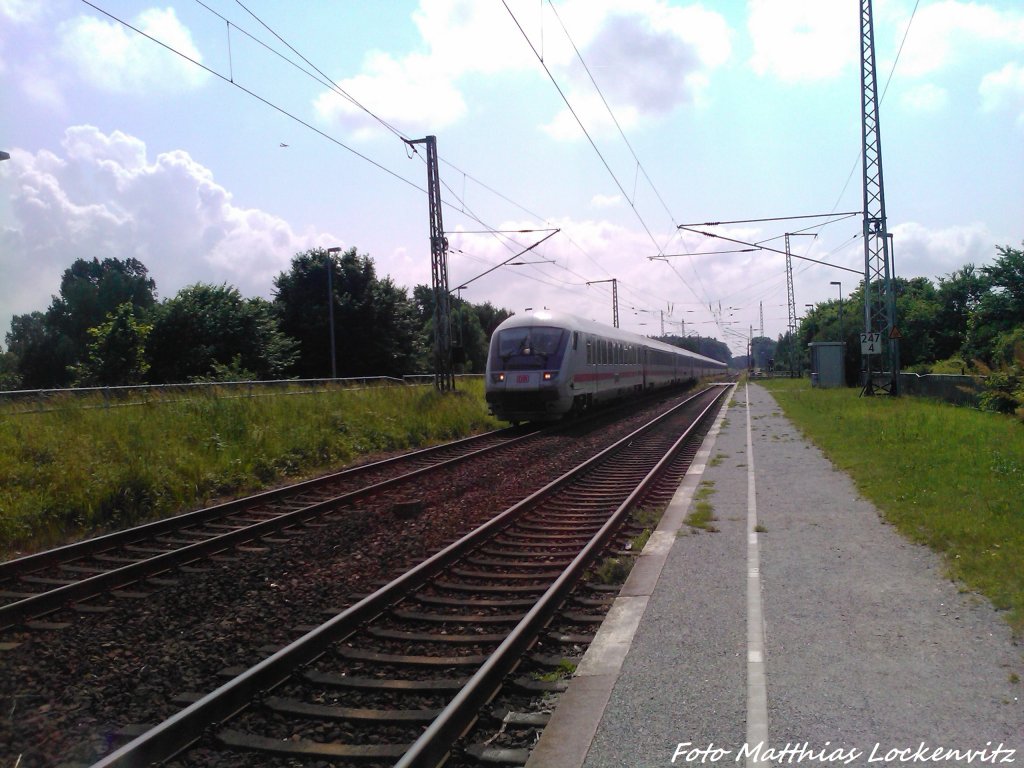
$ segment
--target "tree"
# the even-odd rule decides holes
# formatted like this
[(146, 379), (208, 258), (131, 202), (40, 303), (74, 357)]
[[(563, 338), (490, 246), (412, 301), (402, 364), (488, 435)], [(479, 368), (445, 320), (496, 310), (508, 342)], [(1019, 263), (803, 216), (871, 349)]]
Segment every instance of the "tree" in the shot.
[(115, 386), (140, 384), (149, 366), (145, 358), (145, 341), (152, 327), (135, 317), (135, 309), (130, 302), (124, 302), (108, 315), (106, 321), (88, 330), (90, 340), (85, 358), (74, 370), (76, 386)]
[(488, 341), (497, 327), (505, 320), (512, 316), (512, 312), (504, 308), (497, 308), (489, 302), (472, 305), (477, 315), (481, 327)]
[(279, 330), (273, 306), (264, 299), (244, 299), (236, 288), (199, 283), (184, 288), (174, 297), (164, 302), (154, 313), (154, 323), (147, 350), (150, 367), (150, 382), (169, 383), (211, 379), (242, 378), (274, 379), (283, 377), (296, 357), (296, 343)]
[(987, 365), (998, 364), (995, 358), (1000, 338), (1024, 325), (1024, 250), (1007, 247), (997, 247), (1000, 256), (993, 265), (982, 267), (981, 271), (990, 288), (980, 299), (968, 319), (967, 337), (964, 349), (965, 356), (983, 361)]
[(88, 330), (101, 324), (125, 302), (130, 303), (136, 310), (147, 310), (155, 304), (155, 282), (149, 277), (147, 268), (137, 259), (106, 258), (102, 262), (95, 258), (90, 260), (78, 259), (63, 273), (59, 294), (53, 300), (47, 314), (48, 325), (54, 332), (67, 336), (81, 353), (90, 341)]
[(939, 295), (935, 287), (927, 278), (917, 277), (909, 280), (898, 278), (894, 280), (896, 300), (897, 326), (902, 336), (900, 343), (900, 362), (902, 367), (906, 368), (935, 361), (937, 352), (935, 338), (940, 310)]
[(726, 363), (730, 362), (732, 355), (727, 344), (711, 337), (705, 336), (694, 336), (681, 337), (673, 335), (667, 335), (658, 339), (664, 342), (702, 355)]
[[(513, 314), (510, 310), (496, 307), (489, 302), (473, 304), (452, 296), (451, 302), (453, 353), (455, 360), (455, 371), (463, 373), (480, 373), (485, 370), (490, 339), (498, 325)], [(432, 369), (433, 363), (432, 351), (434, 342), (433, 327), (434, 295), (431, 286), (421, 284), (414, 287), (413, 300), (421, 325), (421, 344), (424, 354), (421, 365), (424, 370)]]
[(939, 309), (934, 330), (935, 360), (945, 360), (960, 354), (967, 336), (969, 319), (989, 289), (989, 279), (978, 272), (973, 264), (968, 263), (958, 270), (939, 278), (938, 293)]
[(17, 368), (18, 364), (17, 357), (9, 351), (0, 352), (0, 391), (8, 391), (20, 389), (22, 380)]
[(331, 375), (328, 294), (328, 267), (331, 271), (335, 325), (335, 351), (339, 376), (401, 375), (415, 371), (419, 350), (419, 325), (415, 307), (403, 289), (396, 286), (390, 278), (378, 279), (371, 257), (361, 255), (353, 248), (341, 254), (331, 254), (320, 248), (295, 255), (290, 270), (276, 276), (274, 305), (283, 331), (299, 343), (299, 356), (292, 370), (303, 378), (317, 378)]
[(75, 352), (69, 339), (53, 332), (48, 326), (46, 317), (41, 311), (12, 317), (11, 331), (5, 335), (9, 353), (14, 359), (13, 365), (18, 379), (17, 386), (30, 389), (50, 388), (64, 385), (72, 379), (70, 368), (75, 362)]
[(752, 339), (752, 353), (754, 366), (764, 371), (769, 370), (769, 361), (774, 360), (776, 342), (768, 337), (761, 336), (757, 336)]

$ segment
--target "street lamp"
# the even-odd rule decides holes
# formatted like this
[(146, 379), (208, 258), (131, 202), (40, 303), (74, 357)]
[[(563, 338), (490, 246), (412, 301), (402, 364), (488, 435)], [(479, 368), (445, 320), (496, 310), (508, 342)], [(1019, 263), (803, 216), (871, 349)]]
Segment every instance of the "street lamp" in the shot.
[(840, 337), (840, 342), (845, 342), (845, 339), (843, 323), (843, 313), (842, 290), (841, 281), (830, 281), (831, 286), (832, 285), (838, 286), (839, 290), (839, 315)]
[(330, 349), (331, 371), (331, 379), (337, 379), (335, 333), (333, 283), (333, 255), (341, 252), (341, 247), (333, 247), (326, 250), (328, 255), (327, 262), (328, 304), (329, 314)]

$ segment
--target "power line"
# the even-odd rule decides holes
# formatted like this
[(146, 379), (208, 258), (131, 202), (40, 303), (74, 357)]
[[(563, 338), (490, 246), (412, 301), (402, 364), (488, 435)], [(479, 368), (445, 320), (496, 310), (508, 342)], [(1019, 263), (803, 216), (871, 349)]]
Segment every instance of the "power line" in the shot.
[(354, 105), (366, 113), (397, 137), (403, 139), (409, 139), (406, 135), (394, 127), (357, 100), (338, 85), (289, 43), (239, 0), (234, 1), (277, 39), (305, 62), (330, 83), (332, 89), (347, 99)]
[(677, 228), (684, 229), (697, 226), (717, 226), (744, 223), (753, 223), (816, 218), (824, 218), (836, 216), (851, 216), (859, 214), (860, 211), (837, 213), (833, 212), (825, 214), (800, 215), (776, 217), (757, 218), (751, 219), (724, 221), (715, 221), (681, 225), (677, 225)]
[(113, 14), (96, 5), (89, 0), (80, 0), (85, 4), (114, 21), (155, 43), (172, 53), (186, 60), (210, 74), (235, 87), (269, 107), (311, 130), (331, 142), (341, 147), (400, 181), (422, 192), (427, 193), (424, 188), (394, 172), (339, 140), (322, 131), (306, 121), (236, 82), (184, 53), (166, 44)]
[[(642, 173), (673, 224), (678, 227), (678, 223), (650, 176), (647, 172), (633, 148), (606, 98), (554, 5), (553, 0), (547, 0), (565, 35), (609, 114), (621, 137), (637, 165), (638, 170)], [(707, 292), (700, 275), (691, 258), (691, 265), (703, 298), (707, 298)], [(697, 297), (697, 295), (681, 274), (676, 273), (685, 286)], [(636, 213), (635, 203), (636, 192), (634, 187), (633, 200), (626, 196)], [(665, 247), (659, 247), (655, 244), (661, 254)]]
[[(561, 97), (603, 165), (624, 197), (630, 202), (630, 206), (650, 239), (658, 251), (662, 251), (646, 222), (640, 214), (633, 202), (594, 140), (549, 68), (513, 12), (509, 7), (506, 0), (501, 0), (503, 4), (513, 21)], [(684, 279), (683, 282), (695, 297), (697, 294)]]
[[(237, 88), (242, 92), (347, 151), (397, 180), (424, 194), (426, 190), (418, 184), (404, 177), (265, 97), (235, 81), (232, 74), (227, 76), (187, 54), (158, 39), (89, 0), (81, 0), (84, 4), (115, 22), (165, 49), (209, 74)], [(321, 77), (315, 75), (199, 0), (195, 0), (200, 6), (227, 24), (229, 31), (232, 26), (251, 40), (315, 81), (344, 97), (372, 117), (397, 136), (401, 137), (402, 133), (360, 103), (342, 89), (241, 2), (237, 3), (272, 34), (317, 72)], [(460, 212), (486, 228), (497, 237), (499, 230), (490, 226), (468, 208), (465, 203), (448, 185), (444, 184), (451, 194), (463, 206)], [(503, 194), (474, 178), (466, 175), (481, 186), (538, 219), (547, 220), (519, 205)], [(569, 242), (604, 271), (608, 272), (581, 246), (569, 236)], [(583, 281), (587, 279), (566, 266), (555, 264)], [(558, 287), (547, 281), (522, 275), (538, 282)], [(577, 284), (555, 279), (563, 286), (571, 287)], [(444, 205), (454, 210), (459, 210), (450, 202), (442, 201)], [(443, 161), (457, 170), (456, 165)], [(511, 250), (511, 245), (506, 241), (505, 246)], [(514, 243), (521, 248), (522, 244)]]
[[(724, 240), (744, 245), (754, 245), (744, 241), (694, 229), (681, 225), (681, 229), (710, 237)], [(791, 254), (793, 258), (797, 258), (857, 274), (861, 274), (858, 270), (805, 257), (798, 256)], [(787, 252), (776, 249), (763, 246), (757, 246), (761, 249), (785, 255)]]
[[(91, 2), (82, 0), (87, 5), (116, 22), (168, 50), (210, 74), (235, 87), (264, 104), (281, 113), (395, 178), (421, 192), (427, 193), (423, 187), (401, 176), (285, 109), (236, 82), (233, 77), (227, 77), (186, 54), (159, 40)], [(341, 94), (398, 136), (402, 134), (361, 104), (327, 77), (292, 46), (240, 2), (239, 5), (291, 50), (325, 78), (327, 82), (317, 77), (208, 6), (200, 0), (195, 1), (205, 9), (242, 33), (252, 40), (322, 85)], [(463, 206), (461, 212), (485, 227), (489, 226), (465, 206), (464, 202), (445, 184), (452, 194)], [(445, 200), (441, 202), (454, 210), (455, 206)], [(488, 231), (497, 232), (492, 227)]]
[(676, 224), (672, 213), (654, 184), (630, 143), (606, 98), (559, 14), (552, 0), (547, 1), (580, 62), (608, 112), (620, 135), (629, 150), (639, 169), (647, 180), (671, 220)]

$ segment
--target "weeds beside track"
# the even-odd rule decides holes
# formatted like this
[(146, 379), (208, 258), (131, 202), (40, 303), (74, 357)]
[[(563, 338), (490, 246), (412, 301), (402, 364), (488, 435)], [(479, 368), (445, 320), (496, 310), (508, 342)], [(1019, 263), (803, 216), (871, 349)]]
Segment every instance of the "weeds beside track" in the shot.
[(184, 397), (179, 392), (132, 407), (95, 407), (104, 404), (103, 397), (50, 399), (44, 412), (9, 414), (0, 419), (0, 559), (93, 534), (173, 514), (220, 497), (254, 491), (352, 462), (363, 455), (420, 447), (501, 426), (487, 414), (480, 381), (466, 381), (455, 396), (445, 397), (427, 387), (384, 385), (356, 389), (327, 387), (291, 397), (286, 387), (267, 397), (239, 397), (237, 392), (206, 391)]

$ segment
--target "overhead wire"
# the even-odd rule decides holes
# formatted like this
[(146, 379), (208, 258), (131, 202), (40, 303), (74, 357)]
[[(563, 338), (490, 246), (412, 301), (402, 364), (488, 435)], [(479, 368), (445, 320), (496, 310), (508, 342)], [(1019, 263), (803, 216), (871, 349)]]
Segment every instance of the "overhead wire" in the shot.
[[(237, 30), (253, 41), (325, 87), (343, 97), (397, 137), (404, 140), (409, 137), (359, 101), (325, 73), (273, 28), (262, 18), (239, 0), (235, 0), (237, 4), (269, 33), (314, 71), (306, 69), (213, 9), (200, 0), (195, 0), (199, 5)], [(536, 219), (550, 222), (527, 208), (463, 171), (442, 157), (444, 163), (463, 175), (464, 181), (468, 178), (493, 194), (526, 212)], [(488, 226), (466, 203), (464, 194), (460, 195), (446, 182), (441, 178), (440, 183), (459, 204), (458, 211), (484, 226)], [(514, 238), (499, 238), (492, 228), (488, 233), (493, 234), (509, 251), (526, 246)], [(596, 259), (566, 233), (569, 242), (601, 269), (607, 271)], [(586, 281), (584, 276), (557, 262), (551, 262), (569, 272), (581, 281)], [(564, 286), (575, 286), (580, 284), (553, 278)], [(444, 205), (454, 210), (457, 206), (445, 200)], [(653, 185), (644, 168), (644, 173), (653, 189)], [(540, 281), (551, 285), (550, 279)], [(414, 147), (414, 153), (424, 160)], [(233, 74), (229, 82), (234, 83)], [(655, 193), (660, 196), (655, 188)]]
[[(552, 1), (547, 0), (565, 35), (594, 88), (601, 100), (635, 162), (638, 170), (644, 177), (675, 227), (675, 231), (672, 236), (678, 233), (678, 222), (634, 150), (597, 81)], [(696, 266), (691, 258), (690, 263), (700, 288), (701, 296), (707, 299), (707, 292)], [(682, 276), (677, 273), (683, 283), (695, 296), (699, 298), (697, 294)], [(669, 237), (664, 246), (654, 244), (662, 254), (673, 237)], [(636, 193), (634, 180), (634, 192), (632, 200), (627, 196), (631, 206), (635, 209)]]
[[(226, 83), (352, 154), (395, 179), (426, 195), (427, 189), (405, 177), (265, 97), (242, 85), (234, 79), (233, 66), (231, 75), (227, 76), (180, 50), (158, 39), (89, 0), (82, 0), (83, 4)], [(395, 136), (404, 137), (403, 133), (364, 105), (342, 88), (243, 3), (235, 0), (240, 7), (314, 71), (307, 69), (212, 8), (201, 0), (196, 0), (197, 4), (232, 28), (286, 63), (347, 100), (368, 115)], [(475, 214), (448, 184), (443, 185), (462, 208), (448, 201), (442, 201), (445, 206), (467, 216), (497, 236), (497, 231)], [(464, 174), (485, 189), (519, 208), (537, 219), (550, 222), (475, 178)], [(607, 274), (607, 269), (597, 261), (576, 241), (567, 236), (570, 243)], [(556, 262), (556, 266), (567, 271), (581, 281), (585, 281), (585, 277), (569, 267)], [(652, 233), (634, 206), (634, 210), (652, 241), (657, 245)], [(578, 288), (581, 284), (552, 278), (561, 286)], [(536, 281), (553, 286), (550, 276)], [(441, 160), (454, 169), (460, 170), (448, 161)], [(624, 288), (629, 289), (629, 284), (620, 281)], [(513, 243), (506, 242), (504, 246), (511, 248)], [(693, 291), (680, 274), (680, 279)]]
[[(623, 196), (629, 202), (630, 206), (653, 245), (661, 252), (660, 247), (648, 225), (625, 189), (571, 103), (541, 54), (531, 40), (506, 1), (502, 0), (502, 3), (526, 42), (550, 80), (583, 133), (591, 147)], [(698, 295), (684, 279), (684, 283), (694, 296)]]
[[(343, 96), (399, 138), (408, 139), (408, 136), (392, 125), (354, 98), (311, 62), (307, 58), (239, 0), (235, 0), (237, 4), (283, 44), (310, 66), (326, 80), (326, 85), (336, 92)], [(481, 182), (442, 158), (441, 161), (463, 175), (464, 179), (469, 178), (492, 193), (525, 211), (535, 218), (548, 223), (547, 219), (529, 211), (508, 197)], [(440, 178), (440, 183), (459, 204), (461, 212), (482, 225), (487, 226), (485, 222), (465, 203), (464, 195), (460, 196), (448, 183)], [(504, 247), (511, 251), (525, 246), (513, 238), (498, 238)], [(490, 234), (498, 234), (496, 230), (491, 230)], [(413, 148), (414, 154), (420, 154)], [(449, 203), (449, 208), (455, 208)], [(576, 275), (582, 279), (582, 275)], [(322, 79), (318, 82), (324, 83)]]
[[(315, 75), (261, 40), (232, 22), (200, 0), (195, 1), (205, 9), (239, 31), (258, 44), (325, 87), (340, 95), (364, 112), (397, 137), (404, 140), (408, 139), (407, 135), (392, 125), (356, 99), (294, 47), (266, 22), (239, 0), (235, 2), (264, 28), (317, 73)], [(441, 183), (460, 205), (459, 211), (484, 227), (489, 227), (442, 178)], [(523, 249), (524, 245), (511, 238), (507, 239), (498, 238), (506, 248), (513, 251), (513, 246)], [(510, 203), (517, 204), (512, 200), (474, 178), (474, 181)], [(455, 206), (447, 201), (441, 202), (455, 211)], [(413, 147), (413, 152), (424, 162), (422, 156)], [(489, 234), (496, 234), (496, 230), (490, 227)], [(415, 185), (417, 189), (426, 192), (422, 187)], [(532, 213), (535, 218), (543, 218)], [(230, 83), (235, 84), (232, 76)]]
[(209, 74), (237, 88), (251, 97), (309, 129), (331, 142), (353, 154), (394, 178), (426, 194), (426, 189), (405, 178), (336, 138), (322, 131), (303, 119), (236, 82), (181, 51), (174, 48), (95, 4), (89, 0), (80, 1), (114, 21), (157, 44), (205, 71)]

